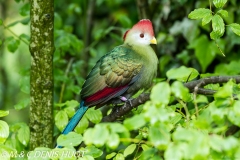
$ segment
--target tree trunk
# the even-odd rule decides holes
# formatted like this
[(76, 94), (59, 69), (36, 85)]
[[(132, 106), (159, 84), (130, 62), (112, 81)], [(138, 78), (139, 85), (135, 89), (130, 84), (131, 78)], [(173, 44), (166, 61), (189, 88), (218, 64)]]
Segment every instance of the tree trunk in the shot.
[(53, 139), (53, 66), (54, 40), (53, 34), (54, 28), (54, 0), (31, 0), (30, 17), (31, 15), (31, 27), (30, 25), (31, 33), (31, 39), (29, 48), (31, 53), (31, 66), (30, 81), (31, 89), (30, 93), (31, 98), (30, 109), (30, 151), (37, 147), (52, 147)]

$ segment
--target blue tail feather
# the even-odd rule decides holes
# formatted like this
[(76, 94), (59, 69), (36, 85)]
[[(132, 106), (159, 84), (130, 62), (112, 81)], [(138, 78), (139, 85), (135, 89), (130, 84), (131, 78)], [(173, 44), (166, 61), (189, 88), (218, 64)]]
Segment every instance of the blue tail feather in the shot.
[[(84, 105), (84, 101), (81, 101), (80, 106), (76, 113), (75, 114), (70, 120), (66, 127), (65, 128), (62, 132), (62, 134), (67, 134), (72, 131), (74, 130), (74, 129), (77, 125), (85, 113), (88, 109), (88, 108), (89, 107)], [(55, 146), (58, 148), (62, 148), (62, 146), (57, 146), (59, 145)]]
[(74, 129), (77, 125), (85, 113), (88, 109), (88, 107), (84, 105), (84, 101), (81, 101), (80, 106), (76, 113), (75, 114), (71, 119), (65, 128), (62, 132), (62, 134), (66, 134), (74, 130)]

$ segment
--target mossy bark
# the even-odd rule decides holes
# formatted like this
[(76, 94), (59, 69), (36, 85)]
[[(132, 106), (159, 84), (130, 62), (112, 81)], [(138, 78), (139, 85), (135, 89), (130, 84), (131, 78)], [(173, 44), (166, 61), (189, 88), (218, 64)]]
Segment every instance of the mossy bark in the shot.
[(53, 64), (54, 42), (54, 37), (53, 33), (54, 29), (54, 0), (30, 0), (31, 6), (30, 10), (31, 20), (31, 39), (29, 48), (31, 53), (31, 65), (30, 82), (31, 88), (30, 95), (31, 93), (30, 116), (30, 149), (32, 150), (37, 147), (53, 147)]

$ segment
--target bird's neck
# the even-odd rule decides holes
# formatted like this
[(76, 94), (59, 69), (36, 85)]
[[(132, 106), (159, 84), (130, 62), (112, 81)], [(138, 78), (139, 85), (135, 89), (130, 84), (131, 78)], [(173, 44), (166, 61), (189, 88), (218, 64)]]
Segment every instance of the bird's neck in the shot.
[(124, 45), (128, 47), (134, 51), (142, 57), (144, 57), (144, 59), (152, 61), (152, 59), (157, 59), (156, 53), (154, 52), (153, 48), (149, 45), (140, 45), (136, 44), (124, 43)]

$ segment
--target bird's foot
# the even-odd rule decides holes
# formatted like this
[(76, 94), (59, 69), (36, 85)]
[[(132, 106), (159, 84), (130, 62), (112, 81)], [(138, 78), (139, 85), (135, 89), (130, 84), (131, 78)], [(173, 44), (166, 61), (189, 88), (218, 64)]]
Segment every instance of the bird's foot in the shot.
[(119, 96), (119, 99), (124, 102), (128, 102), (130, 105), (131, 106), (132, 106), (132, 102), (130, 101), (133, 99), (129, 99), (123, 96)]

